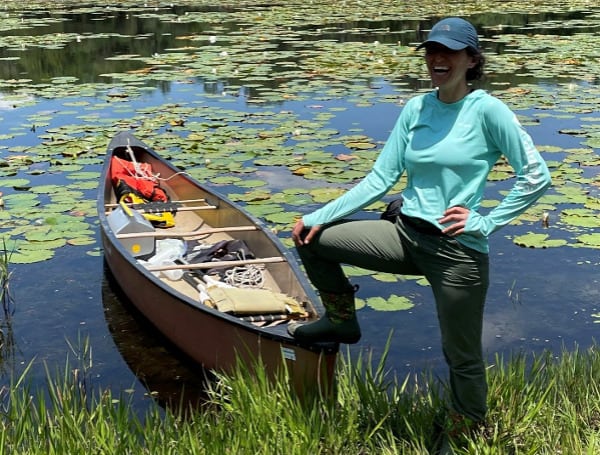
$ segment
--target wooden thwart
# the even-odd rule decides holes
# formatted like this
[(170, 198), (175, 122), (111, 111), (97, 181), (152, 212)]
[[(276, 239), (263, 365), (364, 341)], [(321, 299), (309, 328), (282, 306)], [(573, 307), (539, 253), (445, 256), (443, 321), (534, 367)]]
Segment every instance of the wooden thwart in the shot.
[(181, 269), (185, 270), (202, 269), (209, 269), (223, 267), (231, 267), (255, 264), (274, 263), (287, 262), (286, 258), (279, 256), (272, 257), (268, 257), (256, 259), (225, 261), (211, 261), (193, 264), (179, 264), (160, 266), (149, 266), (146, 268), (150, 271), (157, 271), (176, 270)]
[(237, 226), (214, 228), (208, 228), (195, 231), (181, 232), (165, 231), (130, 233), (116, 234), (117, 239), (152, 237), (158, 238), (167, 237), (192, 237), (210, 234), (226, 232), (238, 232), (259, 230), (256, 226), (249, 225), (251, 226)]
[[(207, 200), (203, 198), (199, 198), (201, 199), (191, 199), (185, 200), (171, 201), (171, 203), (179, 204), (190, 203), (207, 202)], [(115, 208), (120, 206), (120, 204), (118, 203), (107, 203), (106, 205), (105, 203), (105, 208)], [(127, 205), (131, 206), (132, 205), (136, 205), (134, 204), (128, 203)], [(216, 208), (215, 206), (209, 206), (211, 205), (205, 207), (209, 207)]]

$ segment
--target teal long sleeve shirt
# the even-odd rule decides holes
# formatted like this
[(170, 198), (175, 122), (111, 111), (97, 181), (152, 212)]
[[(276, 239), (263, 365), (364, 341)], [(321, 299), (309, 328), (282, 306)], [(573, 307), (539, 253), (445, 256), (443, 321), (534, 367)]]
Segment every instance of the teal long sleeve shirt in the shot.
[[(447, 104), (438, 100), (436, 91), (414, 97), (407, 102), (373, 167), (366, 177), (342, 196), (303, 218), (305, 226), (310, 227), (340, 220), (377, 201), (393, 187), (405, 171), (407, 175), (407, 185), (403, 192), (404, 203), (401, 211), (406, 215), (423, 219), (441, 228), (439, 221), (446, 209), (456, 206), (466, 207), (471, 211), (463, 233), (456, 239), (467, 246), (484, 253), (489, 251), (488, 236), (517, 217), (537, 200), (550, 185), (551, 181), (547, 166), (515, 115), (503, 102), (482, 90), (475, 90), (458, 102)], [(511, 190), (496, 207), (484, 216), (478, 212), (484, 194), (488, 173), (503, 154), (515, 171), (516, 181)]]

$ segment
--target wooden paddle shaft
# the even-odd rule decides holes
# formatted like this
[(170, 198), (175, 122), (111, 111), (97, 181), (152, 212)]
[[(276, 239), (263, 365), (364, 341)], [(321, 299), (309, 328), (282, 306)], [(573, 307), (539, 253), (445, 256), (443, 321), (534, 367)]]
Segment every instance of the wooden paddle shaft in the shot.
[(193, 264), (178, 264), (159, 266), (149, 265), (146, 270), (153, 271), (161, 271), (183, 269), (187, 270), (200, 269), (209, 269), (223, 267), (230, 267), (247, 265), (252, 264), (277, 263), (286, 262), (286, 258), (279, 256), (268, 257), (256, 259), (225, 261), (211, 261)]

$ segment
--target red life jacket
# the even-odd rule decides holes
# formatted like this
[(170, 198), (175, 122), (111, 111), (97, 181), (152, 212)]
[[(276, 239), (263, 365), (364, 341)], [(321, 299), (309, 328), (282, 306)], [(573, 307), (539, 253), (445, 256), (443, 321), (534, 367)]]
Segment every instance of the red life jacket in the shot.
[(165, 191), (160, 187), (156, 178), (152, 173), (151, 165), (147, 163), (137, 163), (138, 172), (136, 172), (136, 163), (113, 156), (111, 162), (111, 180), (119, 201), (130, 193), (132, 193), (148, 201), (157, 201), (168, 202), (169, 198)]

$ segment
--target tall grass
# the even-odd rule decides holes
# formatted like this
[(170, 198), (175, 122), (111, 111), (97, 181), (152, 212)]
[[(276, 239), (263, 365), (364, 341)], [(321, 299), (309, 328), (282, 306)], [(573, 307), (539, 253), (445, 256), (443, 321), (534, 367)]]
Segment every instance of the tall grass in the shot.
[[(73, 369), (69, 360), (64, 370), (47, 373), (47, 386), (33, 390), (28, 384), (27, 371), (0, 392), (0, 454), (284, 454), (379, 454), (420, 454), (435, 453), (437, 441), (436, 418), (445, 405), (444, 386), (427, 375), (408, 377), (400, 382), (385, 370), (384, 359), (374, 366), (368, 356), (351, 362), (348, 355), (342, 357), (338, 366), (337, 393), (331, 397), (305, 397), (302, 401), (290, 390), (284, 371), (276, 382), (269, 380), (263, 369), (239, 367), (232, 375), (218, 375), (207, 391), (207, 400), (201, 409), (183, 408), (176, 411), (155, 406), (141, 415), (136, 414), (131, 402), (119, 394), (115, 395), (109, 390), (94, 389), (88, 379), (93, 365), (87, 359), (92, 350), (83, 342), (84, 355), (77, 357), (77, 366)], [(486, 430), (463, 439), (456, 453), (488, 454), (600, 454), (600, 351), (594, 346), (585, 351), (565, 351), (556, 357), (549, 353), (538, 356), (517, 356), (506, 361), (501, 358), (488, 368), (490, 388), (489, 418)]]

